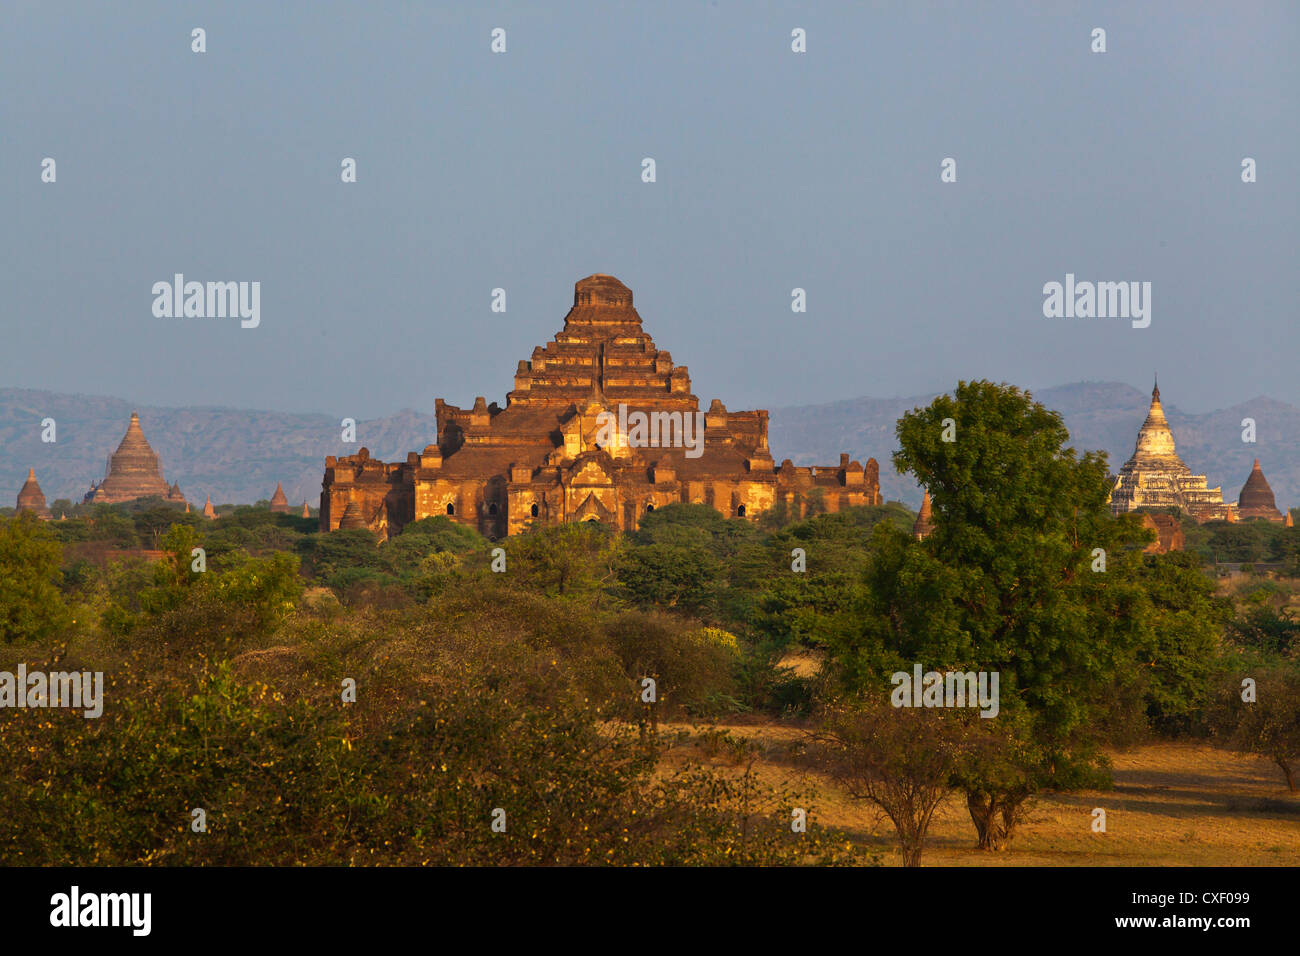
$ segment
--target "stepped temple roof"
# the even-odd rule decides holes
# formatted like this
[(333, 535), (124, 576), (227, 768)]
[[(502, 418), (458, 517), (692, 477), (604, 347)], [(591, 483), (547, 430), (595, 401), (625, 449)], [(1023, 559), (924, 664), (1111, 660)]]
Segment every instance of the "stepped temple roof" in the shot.
[(17, 512), (33, 512), (39, 517), (47, 520), (53, 517), (47, 506), (45, 497), (35, 477), (34, 469), (29, 468), (29, 473), (17, 497)]
[(133, 411), (126, 433), (108, 463), (106, 477), (99, 483), (93, 485), (83, 500), (87, 502), (111, 504), (127, 502), (147, 497), (156, 496), (177, 504), (184, 503), (185, 499), (175, 484), (169, 486), (164, 479), (160, 460), (149, 444), (140, 425), (138, 413)]
[(1239, 495), (1237, 511), (1241, 519), (1261, 518), (1276, 522), (1282, 522), (1285, 518), (1276, 506), (1274, 494), (1263, 473), (1258, 458), (1256, 458), (1249, 476)]
[[(779, 505), (803, 514), (818, 500), (823, 511), (880, 502), (877, 462), (869, 458), (865, 465), (842, 453), (839, 465), (796, 468), (787, 461), (777, 467), (768, 448), (768, 414), (766, 410), (730, 411), (716, 398), (705, 411), (692, 391), (689, 370), (655, 345), (634, 306), (632, 291), (614, 276), (597, 273), (575, 282), (572, 305), (554, 338), (517, 364), (504, 407), (481, 396), (467, 409), (436, 399), (437, 439), (402, 462), (377, 462), (364, 447), (352, 456), (326, 458), (320, 509), (321, 530), (363, 525), (381, 536), (398, 532), (406, 523), (439, 514), (494, 538), (523, 531), (530, 525), (596, 520), (634, 530), (645, 513), (674, 502), (706, 503), (729, 517), (750, 518)], [(672, 426), (674, 440), (660, 440), (660, 429)]]

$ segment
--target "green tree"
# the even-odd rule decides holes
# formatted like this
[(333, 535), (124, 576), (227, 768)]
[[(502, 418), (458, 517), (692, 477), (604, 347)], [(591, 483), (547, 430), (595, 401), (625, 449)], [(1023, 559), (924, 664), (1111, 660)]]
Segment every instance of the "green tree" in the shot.
[(925, 709), (895, 710), (883, 693), (871, 692), (851, 701), (828, 704), (819, 712), (818, 727), (804, 759), (833, 776), (853, 797), (876, 805), (894, 826), (904, 867), (919, 867), (928, 829), (937, 808), (952, 792), (952, 779), (961, 759), (962, 744), (953, 715)]
[[(830, 643), (839, 631), (856, 628), (856, 613), (875, 526), (883, 521), (899, 528), (910, 528), (914, 517), (898, 504), (882, 506), (856, 507), (798, 522), (771, 535), (759, 547), (749, 548), (730, 563), (729, 595), (734, 596), (724, 606), (729, 625), (748, 627), (753, 633), (782, 647), (796, 641), (814, 645)], [(797, 558), (803, 571), (792, 570)]]
[(542, 527), (509, 538), (503, 543), (511, 582), (546, 595), (590, 602), (598, 606), (605, 588), (613, 584), (617, 571), (622, 541), (614, 530), (595, 521)]
[(618, 581), (624, 597), (641, 607), (668, 607), (706, 618), (715, 618), (725, 599), (729, 570), (735, 567), (737, 557), (759, 533), (749, 521), (728, 519), (711, 506), (703, 504), (672, 504), (644, 515), (637, 530), (627, 536), (626, 549), (618, 570)]
[(318, 580), (325, 581), (341, 571), (351, 568), (368, 568), (377, 571), (385, 571), (387, 566), (379, 551), (377, 539), (373, 533), (366, 529), (339, 530), (311, 535), (303, 539), (297, 546), (308, 568), (310, 575)]
[(6, 643), (22, 642), (42, 639), (56, 632), (71, 620), (59, 586), (62, 548), (48, 528), (31, 513), (21, 513), (14, 518), (0, 519), (0, 638)]
[(173, 524), (158, 543), (165, 555), (152, 566), (153, 585), (140, 594), (140, 606), (146, 613), (157, 614), (176, 607), (182, 602), (186, 591), (202, 578), (194, 569), (194, 550), (200, 546), (202, 540), (197, 529), (190, 525)]
[(1290, 792), (1297, 792), (1297, 771), (1300, 767), (1300, 668), (1289, 662), (1244, 668), (1239, 674), (1254, 678), (1255, 699), (1248, 701), (1242, 699), (1244, 692), (1240, 676), (1235, 675), (1222, 689), (1220, 707), (1216, 713), (1216, 729), (1233, 749), (1268, 757), (1283, 771)]
[(1248, 648), (1265, 654), (1279, 656), (1295, 656), (1300, 648), (1300, 621), (1284, 607), (1275, 606), (1267, 590), (1259, 589), (1247, 598), (1240, 614), (1227, 623), (1227, 636), (1241, 647)]
[(1103, 771), (1097, 723), (1115, 683), (1131, 674), (1134, 652), (1151, 626), (1148, 598), (1133, 577), (1142, 559), (1140, 547), (1150, 537), (1134, 519), (1112, 519), (1107, 504), (1109, 481), (1104, 453), (1076, 454), (1061, 418), (1013, 386), (961, 381), (953, 394), (904, 415), (896, 427), (900, 448), (892, 457), (898, 470), (913, 474), (930, 492), (936, 530), (921, 543), (883, 523), (876, 531), (857, 630), (833, 637), (832, 655), (849, 687), (880, 686), (892, 672), (920, 662), (925, 668), (999, 672), (1001, 697), (1025, 709), (1009, 749), (1019, 759), (990, 764), (986, 774), (967, 774), (963, 786), (982, 848), (1004, 847), (1023, 800), (1041, 787), (1074, 787)]
[(1216, 597), (1213, 581), (1204, 573), (1198, 556), (1184, 552), (1172, 552), (1162, 555), (1147, 555), (1135, 572), (1135, 579), (1142, 587), (1149, 603), (1150, 627), (1142, 629), (1135, 653), (1134, 665), (1147, 721), (1152, 727), (1165, 732), (1186, 732), (1209, 703), (1221, 633), (1232, 616), (1231, 600)]

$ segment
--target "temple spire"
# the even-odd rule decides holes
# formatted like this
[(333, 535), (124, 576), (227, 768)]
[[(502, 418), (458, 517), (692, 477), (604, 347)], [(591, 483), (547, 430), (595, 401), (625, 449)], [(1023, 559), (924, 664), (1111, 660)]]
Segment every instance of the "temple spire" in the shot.
[(927, 489), (924, 494), (923, 501), (913, 528), (913, 534), (918, 540), (922, 540), (934, 531), (931, 500)]
[(1139, 431), (1133, 454), (1119, 470), (1110, 498), (1112, 512), (1118, 514), (1142, 508), (1176, 507), (1200, 521), (1227, 517), (1230, 511), (1223, 502), (1221, 488), (1209, 488), (1204, 475), (1196, 475), (1178, 455), (1171, 427), (1162, 406), (1158, 380), (1153, 374), (1153, 385), (1148, 412)]
[(52, 516), (47, 506), (45, 497), (35, 477), (34, 468), (29, 468), (29, 473), (17, 497), (16, 508), (18, 512), (30, 512), (35, 514), (43, 520), (49, 520)]

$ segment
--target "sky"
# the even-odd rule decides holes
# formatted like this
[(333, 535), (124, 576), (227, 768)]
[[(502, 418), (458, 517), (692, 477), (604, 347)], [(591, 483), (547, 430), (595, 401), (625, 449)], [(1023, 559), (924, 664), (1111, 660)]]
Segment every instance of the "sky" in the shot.
[[(690, 368), (695, 394), (737, 409), (947, 391), (960, 379), (987, 378), (1037, 388), (1083, 380), (1115, 380), (1146, 388), (1157, 371), (1165, 399), (1196, 413), (1265, 395), (1300, 405), (1295, 267), (1300, 244), (1300, 5), (1293, 2), (1058, 4), (1001, 3), (557, 3), (64, 3), (6, 1), (0, 21), (0, 386), (110, 395), (150, 405), (219, 405), (369, 418), (483, 396), (503, 403), (518, 362), (560, 330), (578, 279), (602, 271), (624, 280), (656, 345)], [(1116, 318), (1045, 318), (1043, 286), (1075, 280), (1151, 282), (1149, 327)], [(260, 282), (260, 320), (156, 317), (153, 287), (179, 273), (189, 281)], [(356, 183), (341, 181), (343, 158), (356, 160)], [(807, 312), (792, 312), (792, 289), (805, 289)], [(192, 52), (192, 29), (205, 30), (206, 53)], [(956, 160), (956, 182), (940, 181), (944, 159)], [(1106, 30), (1106, 53), (1092, 52), (1094, 28)], [(792, 30), (806, 31), (806, 53), (792, 51)], [(1241, 181), (1245, 157), (1255, 160), (1257, 182)], [(505, 53), (491, 51), (493, 29), (505, 30)], [(505, 313), (491, 311), (495, 288), (505, 289)], [(643, 159), (655, 159), (655, 182), (643, 182)], [(55, 182), (42, 182), (44, 159), (55, 160)]]

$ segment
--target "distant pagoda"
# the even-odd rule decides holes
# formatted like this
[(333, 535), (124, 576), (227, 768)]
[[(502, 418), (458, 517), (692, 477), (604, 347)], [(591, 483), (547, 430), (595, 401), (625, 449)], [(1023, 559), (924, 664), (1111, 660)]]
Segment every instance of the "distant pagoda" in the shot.
[(34, 469), (29, 468), (29, 473), (17, 497), (17, 512), (31, 512), (44, 520), (50, 520), (53, 516), (47, 506), (45, 497), (35, 477)]
[(278, 482), (277, 487), (270, 501), (270, 511), (278, 513), (288, 513), (290, 509), (287, 498), (282, 488), (282, 484)]
[(110, 458), (105, 479), (93, 485), (83, 500), (88, 503), (117, 504), (155, 496), (172, 503), (185, 504), (185, 498), (176, 484), (168, 485), (163, 476), (160, 460), (149, 444), (140, 426), (138, 414), (133, 411), (127, 431), (116, 451)]
[(1238, 517), (1243, 520), (1261, 519), (1282, 524), (1286, 518), (1276, 506), (1274, 494), (1263, 473), (1258, 458), (1256, 458), (1251, 472), (1239, 495), (1237, 511)]
[(1143, 508), (1176, 507), (1199, 522), (1229, 519), (1230, 508), (1222, 500), (1221, 487), (1208, 488), (1205, 475), (1195, 475), (1176, 453), (1173, 435), (1162, 408), (1158, 384), (1153, 389), (1149, 412), (1140, 430), (1133, 455), (1120, 470), (1111, 492), (1110, 501), (1112, 513), (1117, 515)]

